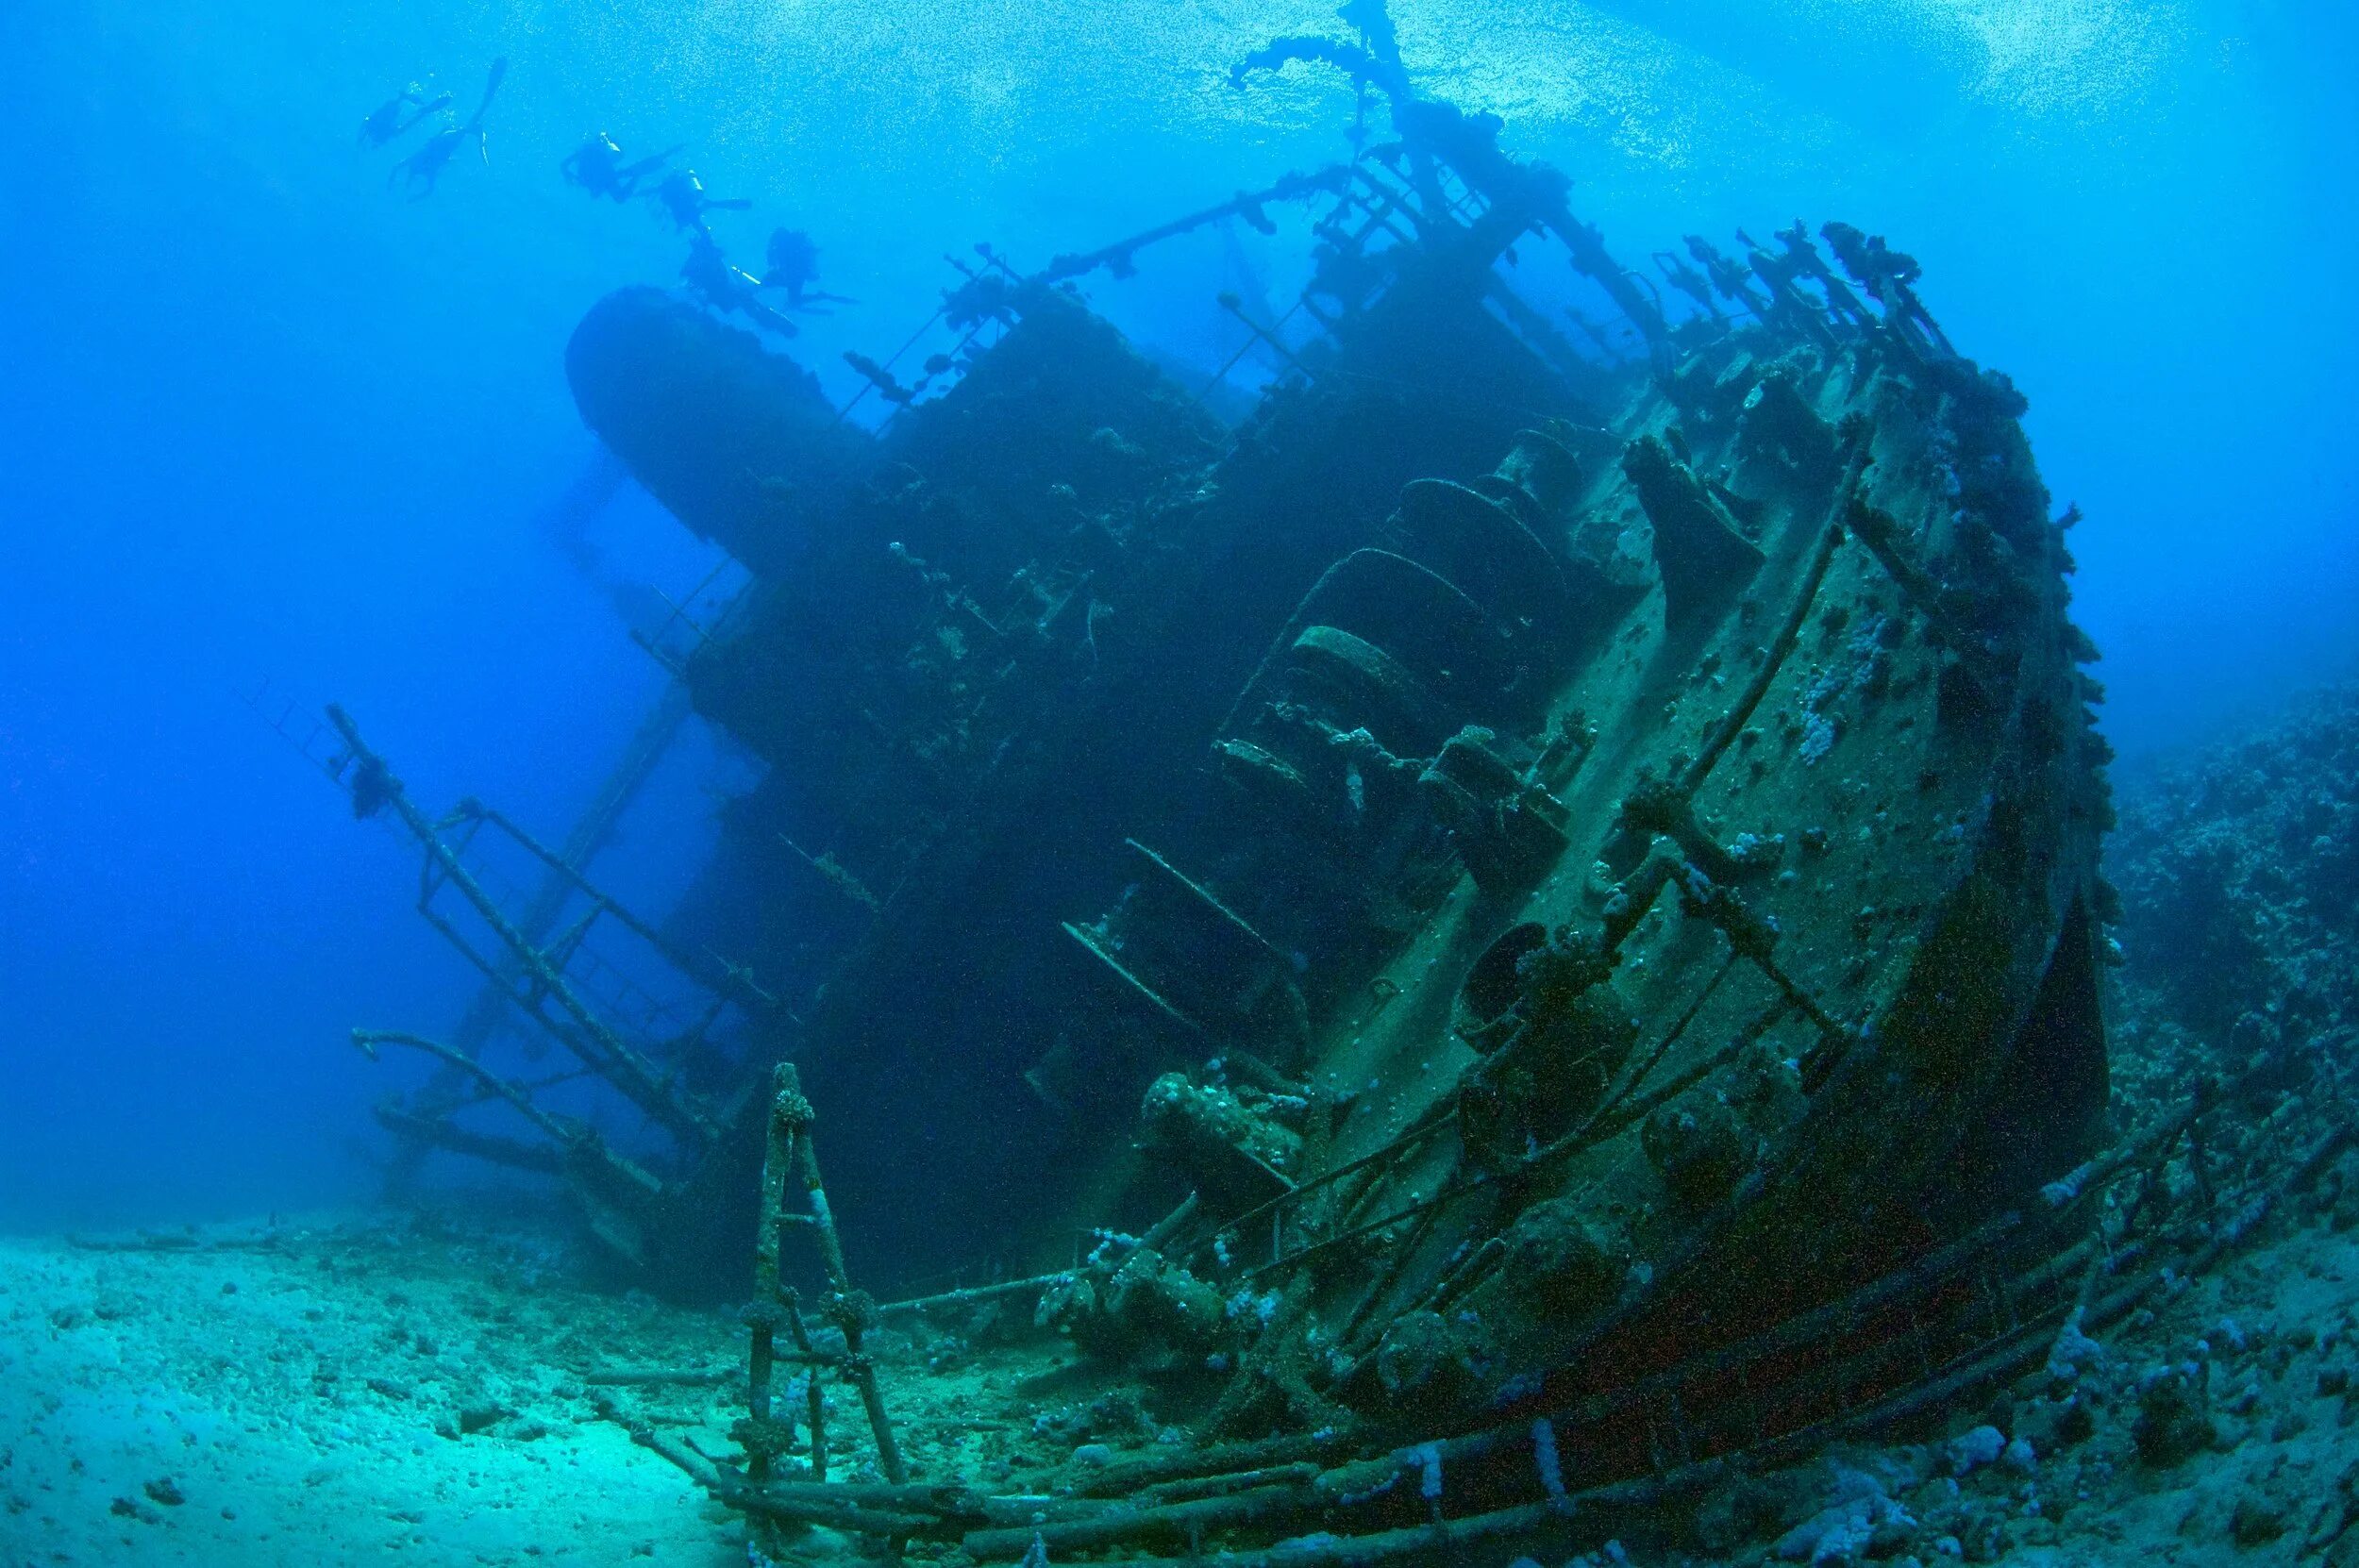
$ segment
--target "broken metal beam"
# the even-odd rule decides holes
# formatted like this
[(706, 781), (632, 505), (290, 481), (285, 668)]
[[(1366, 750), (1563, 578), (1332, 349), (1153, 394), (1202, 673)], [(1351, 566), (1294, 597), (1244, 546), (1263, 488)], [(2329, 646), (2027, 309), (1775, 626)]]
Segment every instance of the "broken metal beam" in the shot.
[[(460, 893), (515, 959), (524, 976), (557, 1003), (581, 1035), (558, 1037), (681, 1143), (695, 1149), (708, 1146), (719, 1137), (719, 1126), (692, 1102), (677, 1083), (663, 1076), (590, 1009), (465, 868), (440, 827), (412, 802), (381, 756), (369, 748), (347, 713), (330, 704), (326, 712), (355, 759), (352, 787), (355, 812), (364, 817), (390, 809), (424, 849), (428, 867)], [(595, 1043), (594, 1052), (582, 1053), (583, 1040)]]

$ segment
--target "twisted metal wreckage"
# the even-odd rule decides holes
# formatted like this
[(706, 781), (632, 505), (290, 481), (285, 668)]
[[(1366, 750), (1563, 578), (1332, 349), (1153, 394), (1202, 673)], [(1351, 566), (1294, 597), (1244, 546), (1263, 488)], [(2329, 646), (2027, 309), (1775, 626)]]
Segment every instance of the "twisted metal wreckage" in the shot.
[[(1237, 69), (1336, 65), (1388, 115), (1349, 159), (1026, 275), (986, 249), (930, 325), (958, 336), (915, 382), (849, 356), (895, 411), (876, 435), (848, 421), (793, 361), (658, 290), (626, 289), (589, 312), (567, 356), (583, 417), (649, 490), (753, 576), (724, 619), (669, 657), (693, 705), (769, 763), (677, 930), (640, 923), (586, 881), (578, 850), (529, 849), (549, 878), (526, 919), (504, 916), (456, 841), (515, 827), (479, 806), (430, 819), (341, 713), (335, 767), (363, 811), (390, 810), (428, 853), (425, 906), (454, 888), (482, 923), (490, 1013), (516, 1008), (658, 1128), (669, 1152), (628, 1156), (460, 1045), (373, 1033), (441, 1058), (443, 1076), (383, 1119), (408, 1138), (563, 1176), (615, 1250), (674, 1284), (756, 1235), (749, 1411), (728, 1461), (633, 1430), (767, 1532), (812, 1525), (997, 1559), (1100, 1550), (1300, 1564), (1435, 1555), (1475, 1539), (1592, 1537), (1728, 1476), (1932, 1409), (2043, 1364), (2063, 1325), (2091, 1332), (2233, 1242), (2342, 1139), (2286, 1102), (2263, 1124), (2308, 1151), (2273, 1176), (2184, 1192), (2152, 1178), (2231, 1091), (2100, 1147), (2108, 1106), (2096, 846), (2110, 816), (2064, 547), (2004, 379), (1957, 356), (1915, 292), (1911, 259), (1840, 224), (1725, 255), (1700, 239), (1654, 259), (1681, 313), (1569, 210), (1564, 175), (1499, 150), (1496, 125), (1413, 90), (1379, 4), (1353, 0), (1358, 42), (1284, 39)], [(979, 1482), (911, 1480), (864, 1338), (886, 1317), (962, 1321), (995, 1302), (1150, 1385), (1190, 1440), (1107, 1465)], [(1276, 375), (1233, 431), (1128, 346), (1070, 285), (1164, 238), (1306, 206), (1316, 269), (1282, 319), (1223, 299)], [(633, 1036), (569, 972), (594, 925), (623, 930), (705, 1008), (684, 1033)], [(836, 1215), (898, 1284), (943, 1261), (1037, 1262), (1077, 1226), (1112, 1226), (1085, 1263), (878, 1308), (848, 1277)], [(823, 1265), (818, 1325), (806, 1321), (786, 1239), (809, 1235)], [(827, 1430), (827, 1376), (859, 1393), (866, 1439)], [(477, 1104), (507, 1107), (538, 1142), (460, 1121)], [(679, 933), (726, 931), (738, 964)]]

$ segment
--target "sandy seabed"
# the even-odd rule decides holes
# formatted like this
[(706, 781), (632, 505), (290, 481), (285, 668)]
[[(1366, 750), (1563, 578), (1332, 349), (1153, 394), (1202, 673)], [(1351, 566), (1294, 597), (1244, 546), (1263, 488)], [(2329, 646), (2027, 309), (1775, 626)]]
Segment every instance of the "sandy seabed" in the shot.
[[(371, 1217), (121, 1238), (0, 1240), (0, 1568), (55, 1564), (640, 1564), (709, 1568), (749, 1561), (743, 1525), (600, 1413), (591, 1377), (636, 1368), (710, 1373), (711, 1383), (622, 1395), (677, 1443), (728, 1454), (743, 1335), (732, 1315), (587, 1289), (530, 1238)], [(2107, 1341), (2066, 1390), (2002, 1396), (1891, 1447), (1845, 1449), (1756, 1482), (1734, 1537), (1711, 1553), (1634, 1543), (1579, 1561), (1674, 1565), (1840, 1561), (1934, 1568), (1960, 1560), (2041, 1568), (2359, 1561), (2359, 1172), (2338, 1203), (2329, 1193), (2208, 1277), (2186, 1282)], [(1005, 1351), (897, 1337), (885, 1363), (917, 1476), (1004, 1480), (1010, 1460), (1045, 1481), (1088, 1457), (1056, 1420), (1031, 1418), (1070, 1377), (1052, 1345)], [(2161, 1457), (2140, 1449), (2158, 1378), (2198, 1390), (2200, 1439)], [(1862, 1476), (1873, 1477), (1878, 1513), (1908, 1521), (1838, 1555), (1818, 1526), (1857, 1506)], [(2025, 1439), (2025, 1462), (1956, 1460), (1989, 1420)], [(859, 1554), (847, 1538), (814, 1531), (778, 1560), (840, 1563)], [(2063, 1438), (2060, 1400), (2091, 1408), (2086, 1431)], [(1508, 1568), (1477, 1556), (1461, 1568)]]
[(0, 1568), (50, 1564), (324, 1565), (383, 1560), (470, 1564), (744, 1564), (743, 1538), (683, 1476), (594, 1416), (581, 1374), (619, 1363), (729, 1365), (742, 1337), (728, 1317), (581, 1291), (534, 1260), (528, 1244), (435, 1236), (406, 1225), (349, 1220), (108, 1241), (0, 1239)]

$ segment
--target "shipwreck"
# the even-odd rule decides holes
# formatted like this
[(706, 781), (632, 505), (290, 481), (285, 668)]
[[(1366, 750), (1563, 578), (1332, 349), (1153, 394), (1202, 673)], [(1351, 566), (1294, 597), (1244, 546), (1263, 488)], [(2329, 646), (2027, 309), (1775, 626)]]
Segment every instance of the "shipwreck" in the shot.
[[(2100, 1193), (2183, 1132), (2189, 1118), (2109, 1146), (2098, 843), (2110, 817), (2065, 535), (2021, 431), (2019, 393), (1947, 340), (1903, 252), (1840, 223), (1626, 261), (1574, 210), (1565, 175), (1501, 151), (1497, 122), (1419, 93), (1378, 8), (1354, 0), (1348, 38), (1283, 40), (1239, 65), (1239, 84), (1297, 61), (1347, 74), (1371, 106), (1350, 158), (1030, 272), (982, 247), (941, 302), (938, 354), (855, 360), (882, 422), (847, 418), (802, 366), (703, 306), (649, 287), (611, 294), (578, 325), (565, 362), (582, 417), (644, 486), (743, 567), (743, 591), (655, 650), (678, 676), (661, 727), (691, 707), (767, 763), (695, 893), (660, 926), (600, 893), (577, 845), (544, 848), (481, 804), (431, 816), (341, 712), (331, 764), (366, 813), (391, 813), (427, 853), (423, 902), (482, 963), (487, 999), (460, 1040), (368, 1033), (441, 1058), (438, 1078), (379, 1114), (404, 1139), (557, 1176), (613, 1255), (658, 1286), (755, 1298), (743, 1453), (724, 1459), (635, 1429), (778, 1541), (808, 1527), (995, 1559), (1096, 1554), (1300, 1563), (1434, 1557), (1471, 1540), (1569, 1535), (2021, 1372), (2070, 1321), (2127, 1309), (2092, 1229)], [(973, 1321), (988, 1305), (1000, 1327), (1144, 1392), (1165, 1440), (1089, 1467), (921, 1475), (895, 1439), (886, 1327)], [(1091, 277), (1148, 265), (1164, 238), (1305, 212), (1311, 282), (1279, 318), (1224, 300), (1267, 378), (1236, 419), (1138, 353), (1089, 303)], [(604, 1135), (482, 1048), (497, 1018), (525, 1019), (644, 1126)], [(632, 1025), (573, 965), (597, 929), (654, 955), (688, 1026)], [(506, 908), (467, 866), (483, 834), (519, 842), (544, 879), (527, 909)], [(827, 1416), (826, 1385), (858, 1395), (858, 1420)]]

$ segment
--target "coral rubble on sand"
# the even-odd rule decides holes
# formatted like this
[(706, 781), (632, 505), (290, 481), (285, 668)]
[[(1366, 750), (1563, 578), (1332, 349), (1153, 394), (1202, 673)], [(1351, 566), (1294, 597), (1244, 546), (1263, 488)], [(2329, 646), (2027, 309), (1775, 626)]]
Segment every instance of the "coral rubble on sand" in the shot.
[(731, 1562), (677, 1475), (594, 1417), (585, 1376), (620, 1363), (727, 1368), (735, 1345), (725, 1320), (583, 1289), (546, 1246), (526, 1239), (362, 1218), (71, 1243), (0, 1241), (0, 1564), (311, 1565), (376, 1560), (497, 1565)]

